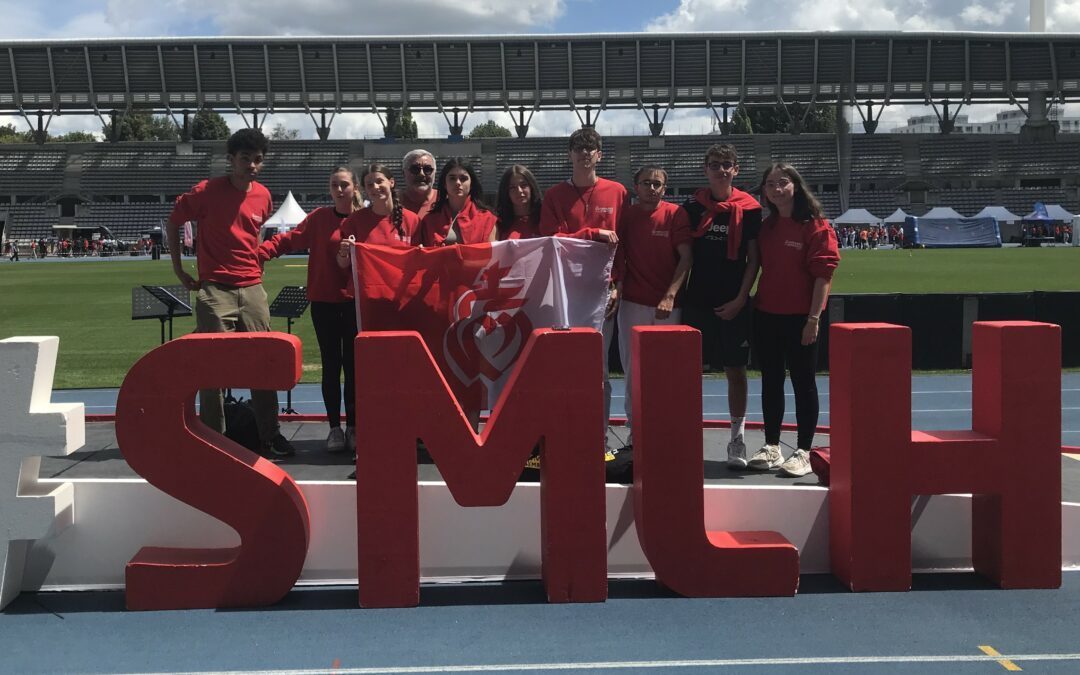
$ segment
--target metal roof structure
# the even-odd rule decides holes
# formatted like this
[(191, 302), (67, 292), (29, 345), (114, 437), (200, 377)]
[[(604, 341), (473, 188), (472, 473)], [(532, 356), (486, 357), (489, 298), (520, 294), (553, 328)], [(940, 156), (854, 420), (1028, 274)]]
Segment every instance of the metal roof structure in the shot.
[(415, 111), (504, 110), (712, 107), (757, 104), (836, 101), (877, 104), (927, 102), (1010, 102), (1038, 92), (1063, 100), (1080, 96), (1080, 34), (814, 32), (810, 33), (742, 33), (539, 35), (517, 36), (148, 38), (0, 42), (0, 111), (103, 114), (115, 110), (143, 109), (166, 112), (207, 107), (221, 111), (308, 112), (375, 111), (406, 106)]

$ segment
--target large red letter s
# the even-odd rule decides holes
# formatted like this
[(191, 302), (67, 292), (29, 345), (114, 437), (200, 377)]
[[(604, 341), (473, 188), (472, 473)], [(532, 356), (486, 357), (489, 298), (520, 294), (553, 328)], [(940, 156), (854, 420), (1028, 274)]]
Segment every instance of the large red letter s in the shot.
[(360, 604), (365, 607), (415, 606), (419, 601), (418, 496), (415, 447), (417, 437), (423, 439), (456, 501), (463, 506), (496, 506), (508, 500), (533, 446), (541, 440), (541, 510), (542, 574), (549, 601), (557, 602), (606, 600), (606, 518), (601, 428), (602, 404), (601, 336), (593, 330), (575, 329), (568, 331), (534, 330), (503, 394), (482, 434), (476, 437), (418, 333), (361, 333), (357, 340), (357, 486)]
[(309, 517), (306, 503), (296, 483), (280, 468), (203, 425), (194, 412), (194, 395), (201, 388), (251, 387), (257, 389), (278, 390), (292, 388), (301, 376), (301, 350), (299, 338), (279, 333), (193, 334), (162, 345), (139, 360), (128, 373), (118, 396), (116, 434), (125, 459), (137, 473), (162, 491), (230, 525), (240, 536), (241, 546), (227, 549), (142, 548), (126, 567), (126, 599), (128, 608), (136, 610), (264, 606), (275, 603), (292, 588), (303, 567), (309, 539)]

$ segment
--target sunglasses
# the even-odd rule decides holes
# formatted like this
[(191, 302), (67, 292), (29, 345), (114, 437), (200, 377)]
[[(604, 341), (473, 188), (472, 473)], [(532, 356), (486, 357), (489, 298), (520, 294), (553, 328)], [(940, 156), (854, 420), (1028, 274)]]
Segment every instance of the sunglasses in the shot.
[(413, 164), (415, 165), (410, 165), (408, 169), (411, 174), (418, 175), (422, 174), (429, 176), (433, 174), (435, 170), (434, 166), (429, 165)]

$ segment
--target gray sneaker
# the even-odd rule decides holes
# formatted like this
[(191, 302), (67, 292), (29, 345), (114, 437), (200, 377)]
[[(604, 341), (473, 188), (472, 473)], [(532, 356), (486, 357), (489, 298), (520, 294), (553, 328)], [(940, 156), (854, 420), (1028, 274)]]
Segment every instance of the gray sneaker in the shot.
[(742, 435), (727, 444), (727, 466), (733, 469), (743, 469), (747, 468), (746, 448)]
[(773, 445), (765, 444), (747, 461), (747, 468), (753, 470), (766, 471), (781, 465), (784, 460), (779, 445)]
[(805, 450), (799, 449), (780, 465), (779, 473), (785, 476), (796, 477), (800, 477), (804, 476), (812, 471), (809, 459), (809, 453)]
[(353, 450), (355, 455), (356, 449), (356, 434), (355, 427), (347, 426), (345, 432), (345, 448)]
[(326, 448), (327, 452), (334, 453), (345, 451), (346, 442), (345, 433), (341, 427), (332, 427), (326, 440)]

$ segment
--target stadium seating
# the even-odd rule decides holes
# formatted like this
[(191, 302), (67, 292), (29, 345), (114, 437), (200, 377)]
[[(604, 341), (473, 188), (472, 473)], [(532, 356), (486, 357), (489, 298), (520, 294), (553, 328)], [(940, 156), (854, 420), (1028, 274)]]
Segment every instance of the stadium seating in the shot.
[(35, 240), (54, 235), (54, 226), (59, 222), (59, 208), (54, 204), (29, 203), (12, 205), (8, 209), (8, 220), (5, 232), (5, 238), (11, 240)]
[(63, 184), (64, 172), (68, 156), (67, 150), (62, 147), (41, 148), (34, 146), (9, 146), (0, 149), (0, 195), (27, 197), (48, 196), (58, 191)]
[(792, 136), (777, 135), (771, 138), (769, 145), (772, 162), (782, 161), (795, 166), (805, 179), (812, 183), (839, 183), (839, 152), (836, 135), (820, 135)]
[(91, 194), (105, 196), (169, 194), (181, 193), (210, 174), (212, 157), (209, 147), (195, 147), (191, 154), (179, 154), (175, 143), (134, 143), (108, 144), (102, 143), (94, 146), (83, 154), (80, 184), (82, 191)]
[(172, 203), (153, 203), (141, 202), (121, 203), (117, 202), (101, 202), (82, 205), (76, 216), (75, 223), (78, 228), (91, 228), (106, 227), (116, 239), (126, 242), (136, 241), (141, 235), (162, 225), (167, 218), (172, 208)]
[(997, 189), (952, 189), (950, 190), (936, 190), (931, 192), (931, 198), (935, 206), (943, 206), (950, 207), (964, 215), (970, 217), (982, 210), (986, 205), (997, 205)]
[(992, 138), (976, 135), (936, 136), (922, 139), (919, 144), (920, 165), (923, 176), (968, 178), (975, 177), (989, 177), (997, 175), (997, 167), (994, 157), (994, 144)]
[(903, 152), (900, 140), (896, 136), (859, 134), (852, 136), (851, 165), (851, 177), (855, 180), (875, 181), (904, 178)]
[(259, 180), (274, 194), (284, 194), (290, 191), (299, 194), (326, 192), (330, 170), (338, 166), (348, 166), (350, 162), (349, 142), (345, 141), (292, 141), (286, 142), (276, 141), (271, 144), (270, 152)]

